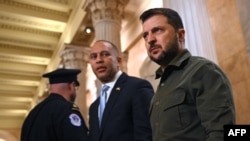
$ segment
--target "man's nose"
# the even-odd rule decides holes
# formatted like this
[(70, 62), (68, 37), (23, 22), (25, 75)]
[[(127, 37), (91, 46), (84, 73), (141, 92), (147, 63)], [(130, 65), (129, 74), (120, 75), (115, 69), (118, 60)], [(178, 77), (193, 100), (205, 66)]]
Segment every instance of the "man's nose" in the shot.
[(149, 45), (150, 43), (150, 45), (155, 43), (156, 41), (156, 40), (155, 36), (151, 33), (149, 33), (148, 36), (147, 41)]
[(100, 54), (96, 56), (96, 62), (98, 63), (102, 63), (103, 62), (103, 58)]

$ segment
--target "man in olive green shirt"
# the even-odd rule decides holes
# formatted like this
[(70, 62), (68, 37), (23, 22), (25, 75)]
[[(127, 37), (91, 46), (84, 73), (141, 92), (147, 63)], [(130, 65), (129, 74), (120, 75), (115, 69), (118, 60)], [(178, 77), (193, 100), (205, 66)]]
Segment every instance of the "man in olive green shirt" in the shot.
[(235, 110), (231, 85), (227, 77), (221, 69), (214, 63), (204, 58), (192, 56), (188, 50), (184, 46), (184, 40), (185, 32), (182, 21), (178, 13), (172, 9), (164, 8), (154, 8), (146, 11), (139, 17), (142, 22), (143, 34), (149, 58), (161, 66), (156, 72), (156, 78), (161, 78), (160, 83), (151, 103), (150, 113), (150, 117), (153, 134), (153, 141), (223, 141), (223, 126), (229, 124), (235, 124)]

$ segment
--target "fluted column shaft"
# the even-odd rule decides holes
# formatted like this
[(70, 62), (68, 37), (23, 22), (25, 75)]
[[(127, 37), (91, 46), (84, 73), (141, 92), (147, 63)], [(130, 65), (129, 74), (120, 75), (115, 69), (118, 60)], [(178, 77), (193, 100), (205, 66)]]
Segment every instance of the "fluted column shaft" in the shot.
[(123, 16), (123, 11), (125, 7), (129, 0), (89, 0), (88, 3), (88, 8), (90, 9), (95, 30), (96, 39), (99, 40), (106, 40), (110, 41), (116, 45), (118, 48), (120, 52), (121, 50), (120, 36), (121, 24), (121, 20)]
[(81, 72), (78, 76), (78, 80), (80, 84), (80, 86), (77, 91), (77, 95), (75, 101), (75, 103), (79, 106), (81, 114), (82, 114), (86, 123), (88, 120), (88, 108), (87, 100), (86, 81), (87, 78), (86, 77), (89, 52), (89, 48), (85, 48), (77, 46), (67, 45), (64, 51), (62, 52), (61, 56), (62, 62), (61, 62), (64, 68), (73, 69), (80, 69), (81, 71)]

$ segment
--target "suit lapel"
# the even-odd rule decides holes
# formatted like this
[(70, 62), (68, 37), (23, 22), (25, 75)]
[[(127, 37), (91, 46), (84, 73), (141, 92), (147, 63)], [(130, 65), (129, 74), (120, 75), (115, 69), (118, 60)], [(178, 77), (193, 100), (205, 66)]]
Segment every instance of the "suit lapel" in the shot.
[(120, 93), (122, 90), (126, 80), (128, 76), (127, 74), (123, 73), (121, 73), (123, 74), (119, 77), (112, 90), (110, 96), (108, 100), (105, 108), (103, 117), (102, 121), (101, 130), (105, 127), (106, 120), (108, 120), (108, 115), (109, 117), (111, 110), (112, 112), (112, 107), (114, 106), (117, 101), (117, 100), (119, 97)]

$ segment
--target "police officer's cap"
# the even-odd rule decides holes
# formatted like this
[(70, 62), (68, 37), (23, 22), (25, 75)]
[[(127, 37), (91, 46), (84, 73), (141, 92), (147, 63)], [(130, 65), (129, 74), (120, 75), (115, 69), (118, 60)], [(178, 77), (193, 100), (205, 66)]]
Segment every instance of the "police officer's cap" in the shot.
[(79, 86), (79, 82), (77, 80), (77, 75), (82, 71), (78, 69), (67, 69), (61, 68), (56, 70), (42, 75), (44, 77), (49, 78), (49, 82), (50, 84), (61, 83), (68, 83), (75, 82), (75, 85), (78, 86)]

